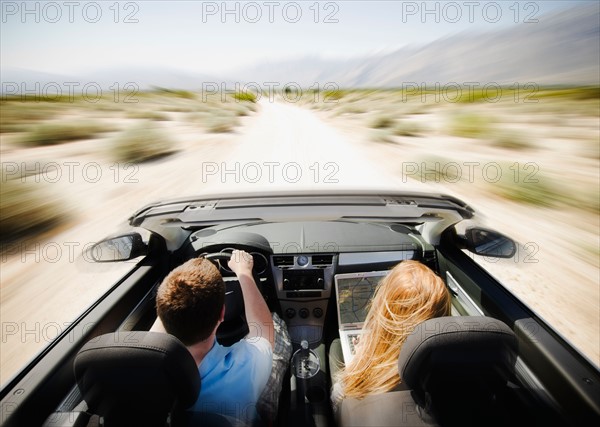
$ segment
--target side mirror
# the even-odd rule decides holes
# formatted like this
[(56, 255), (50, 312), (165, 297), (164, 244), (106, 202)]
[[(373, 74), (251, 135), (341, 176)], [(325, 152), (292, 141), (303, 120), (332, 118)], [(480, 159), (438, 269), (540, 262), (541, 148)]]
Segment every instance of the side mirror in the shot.
[(97, 262), (113, 262), (124, 261), (132, 259), (147, 253), (147, 246), (143, 241), (139, 233), (132, 233), (124, 235), (110, 238), (99, 242), (92, 246), (89, 251), (90, 258)]
[(478, 255), (499, 258), (512, 258), (515, 254), (517, 249), (516, 244), (512, 239), (502, 234), (492, 230), (480, 228), (468, 228), (465, 233), (465, 237), (463, 241), (466, 249)]

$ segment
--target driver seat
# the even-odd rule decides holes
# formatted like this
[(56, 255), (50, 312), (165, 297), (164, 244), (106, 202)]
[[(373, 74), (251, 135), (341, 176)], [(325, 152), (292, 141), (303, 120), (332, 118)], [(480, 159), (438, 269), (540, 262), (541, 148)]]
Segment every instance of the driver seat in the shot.
[(103, 418), (104, 427), (124, 427), (137, 426), (160, 427), (180, 425), (206, 425), (230, 426), (239, 423), (232, 423), (228, 418), (215, 414), (196, 413), (184, 411), (195, 403), (199, 395), (201, 382), (198, 369), (192, 356), (183, 344), (173, 336), (165, 333), (138, 331), (123, 331), (99, 336), (86, 343), (77, 354), (74, 361), (74, 370), (78, 386), (88, 407), (88, 412)]
[(74, 362), (74, 370), (78, 385), (91, 413), (104, 417), (105, 426), (125, 426), (138, 425), (162, 427), (166, 426), (168, 414), (176, 409), (184, 409), (195, 403), (200, 390), (200, 376), (193, 357), (181, 342), (169, 334), (143, 331), (111, 333), (99, 336), (86, 343), (78, 353)]

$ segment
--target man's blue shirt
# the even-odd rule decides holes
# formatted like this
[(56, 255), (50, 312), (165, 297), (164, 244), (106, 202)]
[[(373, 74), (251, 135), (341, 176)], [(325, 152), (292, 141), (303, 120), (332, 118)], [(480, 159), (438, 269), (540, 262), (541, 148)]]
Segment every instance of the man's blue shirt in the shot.
[(216, 413), (233, 417), (248, 422), (254, 421), (257, 417), (256, 404), (269, 378), (272, 367), (272, 346), (265, 338), (243, 339), (229, 347), (225, 347), (216, 342), (200, 364), (199, 369), (201, 380), (200, 394), (194, 406), (191, 410)]

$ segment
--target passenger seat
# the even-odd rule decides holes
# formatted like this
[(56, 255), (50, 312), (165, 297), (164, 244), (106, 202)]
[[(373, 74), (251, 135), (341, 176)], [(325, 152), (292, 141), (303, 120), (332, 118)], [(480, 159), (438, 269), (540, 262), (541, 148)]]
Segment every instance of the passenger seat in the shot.
[(487, 317), (458, 316), (435, 318), (419, 324), (405, 342), (400, 352), (398, 366), (402, 385), (411, 390), (402, 390), (369, 396), (361, 400), (349, 398), (344, 399), (340, 406), (337, 419), (340, 427), (429, 426), (433, 425), (450, 426), (498, 426), (511, 424), (511, 413), (506, 406), (509, 385), (514, 375), (517, 349), (516, 337), (510, 328), (499, 320)]

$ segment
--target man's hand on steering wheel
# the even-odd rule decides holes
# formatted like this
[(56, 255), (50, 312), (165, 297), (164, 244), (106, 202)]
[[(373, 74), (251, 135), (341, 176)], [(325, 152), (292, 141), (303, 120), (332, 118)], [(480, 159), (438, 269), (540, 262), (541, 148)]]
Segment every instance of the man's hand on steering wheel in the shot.
[(248, 253), (242, 250), (234, 250), (231, 255), (231, 259), (228, 261), (228, 265), (231, 270), (239, 277), (245, 273), (252, 277), (252, 271), (254, 263), (253, 257)]

